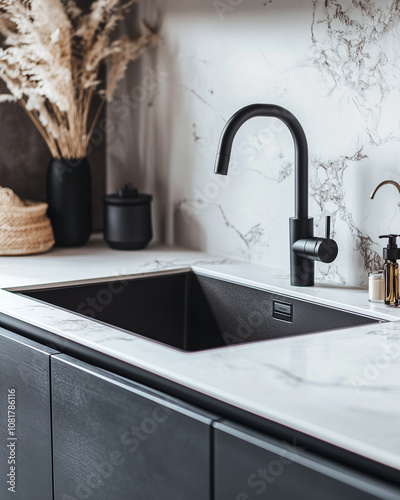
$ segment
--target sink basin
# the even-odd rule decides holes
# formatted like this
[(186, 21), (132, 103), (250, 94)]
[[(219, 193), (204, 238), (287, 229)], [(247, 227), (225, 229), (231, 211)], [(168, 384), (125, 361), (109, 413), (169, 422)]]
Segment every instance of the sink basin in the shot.
[(205, 276), (189, 271), (181, 271), (117, 280), (103, 281), (94, 283), (26, 290), (18, 293), (96, 320), (134, 334), (139, 335), (184, 351), (197, 351), (247, 342), (266, 340), (378, 322), (381, 320), (357, 314), (222, 280)]

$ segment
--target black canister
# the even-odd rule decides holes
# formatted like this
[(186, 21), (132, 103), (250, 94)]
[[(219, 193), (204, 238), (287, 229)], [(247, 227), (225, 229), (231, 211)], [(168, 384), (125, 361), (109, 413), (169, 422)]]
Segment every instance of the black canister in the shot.
[(131, 184), (127, 184), (124, 188), (118, 189), (117, 194), (107, 195), (103, 198), (104, 202), (104, 239), (112, 249), (129, 250), (144, 249), (152, 239), (151, 208), (152, 195), (147, 194), (139, 194), (137, 189), (133, 188)]

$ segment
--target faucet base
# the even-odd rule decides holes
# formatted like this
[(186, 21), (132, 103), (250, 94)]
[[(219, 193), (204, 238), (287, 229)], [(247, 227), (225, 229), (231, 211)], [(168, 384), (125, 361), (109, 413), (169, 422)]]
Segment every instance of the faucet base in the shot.
[(299, 240), (313, 237), (314, 227), (313, 218), (297, 218), (293, 217), (289, 219), (290, 233), (290, 284), (293, 286), (314, 286), (314, 261), (297, 253), (294, 248), (294, 243)]

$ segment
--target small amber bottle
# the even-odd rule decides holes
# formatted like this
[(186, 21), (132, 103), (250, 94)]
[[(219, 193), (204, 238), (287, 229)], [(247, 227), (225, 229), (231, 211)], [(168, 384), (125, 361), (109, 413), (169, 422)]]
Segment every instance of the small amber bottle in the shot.
[(392, 307), (397, 307), (399, 304), (399, 269), (397, 261), (400, 257), (400, 250), (397, 246), (396, 239), (398, 235), (391, 234), (389, 235), (382, 235), (378, 238), (388, 238), (389, 240), (387, 246), (383, 250), (383, 256), (385, 260), (384, 267), (385, 293), (385, 297), (384, 301), (387, 306)]

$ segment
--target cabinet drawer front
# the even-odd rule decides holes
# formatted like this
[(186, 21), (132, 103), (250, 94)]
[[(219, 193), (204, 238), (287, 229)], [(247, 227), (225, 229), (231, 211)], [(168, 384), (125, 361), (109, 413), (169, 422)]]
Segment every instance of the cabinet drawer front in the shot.
[(52, 358), (52, 395), (54, 438), (53, 443), (55, 500), (91, 499), (96, 500), (206, 500), (210, 499), (211, 477), (211, 431), (212, 417), (172, 398), (64, 355)]
[(315, 456), (297, 446), (295, 441), (290, 443), (272, 439), (237, 425), (225, 421), (214, 423), (214, 436), (215, 450), (214, 459), (215, 481), (215, 500), (367, 500), (399, 500), (400, 490), (329, 461)]
[[(18, 335), (0, 328), (0, 434), (1, 438), (0, 455), (0, 500), (45, 500), (52, 499), (52, 479), (50, 397), (50, 357), (55, 351)], [(15, 479), (15, 488), (12, 487)]]

